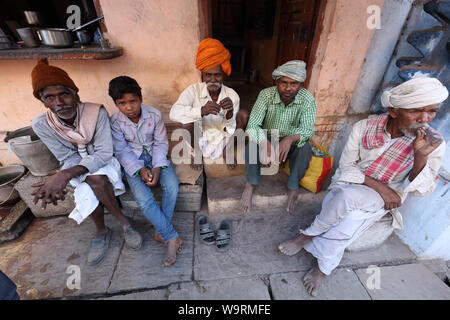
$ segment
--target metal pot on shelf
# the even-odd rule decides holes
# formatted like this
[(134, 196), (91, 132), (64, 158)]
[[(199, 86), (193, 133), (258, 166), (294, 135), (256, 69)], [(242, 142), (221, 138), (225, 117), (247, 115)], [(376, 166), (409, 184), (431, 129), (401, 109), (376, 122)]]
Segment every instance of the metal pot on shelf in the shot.
[(21, 38), (24, 42), (25, 47), (37, 47), (40, 45), (40, 41), (35, 32), (31, 27), (25, 27), (27, 28), (22, 28), (16, 29), (17, 32)]
[[(71, 47), (73, 44), (73, 32), (76, 32), (81, 29), (99, 20), (103, 19), (103, 15), (81, 26), (74, 29), (54, 28), (46, 28), (38, 30), (41, 40), (44, 45), (55, 47)], [(79, 36), (77, 33), (77, 37), (81, 37), (80, 42), (84, 41), (88, 41), (82, 44), (88, 43), (91, 41), (81, 32)]]

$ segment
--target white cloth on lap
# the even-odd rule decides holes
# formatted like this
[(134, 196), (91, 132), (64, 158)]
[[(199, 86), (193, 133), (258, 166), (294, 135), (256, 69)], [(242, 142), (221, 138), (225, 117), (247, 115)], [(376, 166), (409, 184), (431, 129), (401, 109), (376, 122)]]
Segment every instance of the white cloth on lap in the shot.
[(116, 158), (113, 156), (109, 162), (94, 173), (87, 173), (71, 179), (70, 183), (75, 189), (74, 193), (75, 207), (68, 217), (75, 220), (79, 224), (93, 212), (99, 204), (99, 202), (92, 189), (85, 181), (87, 176), (96, 175), (106, 175), (111, 183), (112, 184), (115, 196), (125, 193), (125, 186), (122, 180), (122, 176), (120, 164)]

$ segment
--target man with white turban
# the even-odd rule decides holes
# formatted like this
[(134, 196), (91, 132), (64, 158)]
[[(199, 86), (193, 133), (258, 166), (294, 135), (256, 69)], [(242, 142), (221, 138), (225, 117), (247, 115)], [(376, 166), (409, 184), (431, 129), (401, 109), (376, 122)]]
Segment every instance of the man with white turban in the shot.
[(388, 108), (388, 112), (380, 115), (373, 115), (355, 124), (341, 156), (339, 166), (333, 178), (329, 191), (322, 203), (322, 209), (311, 225), (305, 230), (300, 230), (300, 236), (279, 245), (279, 251), (290, 256), (296, 254), (303, 248), (317, 258), (316, 265), (303, 277), (303, 282), (308, 292), (315, 297), (322, 278), (338, 266), (346, 248), (374, 223), (390, 211), (393, 216), (393, 228), (402, 228), (402, 218), (398, 209), (406, 198), (407, 194), (422, 195), (432, 192), (436, 186), (435, 179), (443, 159), (445, 151), (445, 143), (440, 133), (430, 127), (428, 123), (432, 121), (441, 104), (448, 96), (448, 90), (435, 78), (416, 78), (408, 81), (382, 94), (382, 105)]
[[(252, 109), (246, 131), (250, 139), (249, 144), (246, 148), (245, 160), (246, 176), (247, 182), (241, 198), (241, 206), (244, 212), (248, 212), (251, 207), (253, 190), (259, 183), (262, 163), (265, 165), (283, 163), (289, 159), (290, 174), (288, 182), (288, 198), (286, 210), (289, 212), (293, 210), (298, 194), (300, 181), (306, 173), (311, 157), (311, 149), (308, 142), (313, 135), (316, 116), (316, 103), (314, 97), (301, 85), (306, 79), (306, 66), (305, 62), (298, 60), (292, 60), (273, 70), (272, 77), (276, 82), (276, 86), (263, 89), (260, 93)], [(279, 144), (278, 154), (272, 153), (272, 144), (277, 145)]]

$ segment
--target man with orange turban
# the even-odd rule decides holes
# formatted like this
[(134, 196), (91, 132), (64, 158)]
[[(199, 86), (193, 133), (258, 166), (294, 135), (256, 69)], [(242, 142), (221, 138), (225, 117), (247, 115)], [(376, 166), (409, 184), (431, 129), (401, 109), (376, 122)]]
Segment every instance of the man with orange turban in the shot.
[(49, 202), (57, 205), (58, 200), (64, 200), (65, 188), (69, 182), (74, 188), (75, 207), (69, 216), (80, 224), (88, 215), (93, 218), (97, 231), (96, 236), (92, 239), (87, 261), (88, 265), (96, 265), (105, 257), (112, 231), (104, 224), (104, 206), (118, 220), (124, 231), (125, 242), (133, 249), (138, 249), (142, 244), (142, 237), (131, 225), (120, 209), (115, 197), (125, 192), (119, 161), (113, 155), (113, 146), (108, 113), (102, 105), (86, 102), (81, 102), (78, 93), (78, 89), (67, 73), (58, 67), (50, 66), (46, 58), (39, 60), (31, 74), (33, 90), (33, 95), (43, 103), (47, 111), (33, 119), (32, 128), (42, 141), (62, 164), (59, 172), (49, 177), (44, 181), (31, 186), (38, 188), (32, 193), (36, 204), (40, 199), (44, 209)]
[[(239, 95), (233, 90), (223, 84), (225, 77), (231, 75), (230, 53), (219, 40), (208, 38), (199, 43), (196, 59), (196, 66), (201, 72), (202, 82), (193, 84), (188, 87), (182, 92), (170, 111), (170, 119), (182, 124), (184, 128), (189, 130), (191, 137), (190, 145), (196, 150), (194, 146), (194, 122), (200, 129), (198, 144), (204, 157), (215, 159), (225, 154), (224, 150), (229, 142), (233, 141), (232, 137), (237, 129), (245, 130), (249, 115), (246, 110), (239, 110)], [(233, 169), (236, 165), (236, 159), (226, 161), (228, 169)], [(201, 170), (201, 162), (190, 164), (195, 170)]]

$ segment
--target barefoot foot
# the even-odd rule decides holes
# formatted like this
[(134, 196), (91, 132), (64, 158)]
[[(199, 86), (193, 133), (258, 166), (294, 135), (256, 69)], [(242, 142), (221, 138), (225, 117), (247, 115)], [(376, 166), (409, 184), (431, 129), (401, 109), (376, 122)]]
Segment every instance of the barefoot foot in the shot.
[(155, 233), (154, 236), (154, 240), (161, 243), (166, 244), (166, 243), (163, 239), (161, 234)]
[(166, 256), (164, 262), (164, 267), (167, 267), (173, 264), (176, 260), (176, 256), (183, 242), (180, 237), (167, 241), (167, 247)]
[(289, 189), (288, 192), (288, 197), (286, 210), (287, 212), (291, 212), (294, 210), (295, 206), (295, 205), (299, 191), (297, 188), (297, 190), (293, 190)]
[(320, 271), (320, 270), (317, 264), (316, 265), (316, 266), (310, 270), (308, 272), (304, 277), (303, 279), (303, 283), (307, 292), (312, 296), (317, 296), (318, 290), (321, 284), (322, 280), (326, 275)]
[(252, 202), (252, 196), (254, 188), (254, 187), (252, 184), (246, 183), (246, 185), (241, 198), (241, 207), (244, 213), (246, 213), (250, 211)]
[(294, 255), (299, 252), (301, 251), (305, 244), (309, 242), (312, 238), (312, 236), (309, 236), (302, 234), (297, 237), (296, 238), (289, 241), (284, 242), (279, 245), (278, 248), (283, 254), (290, 256)]

